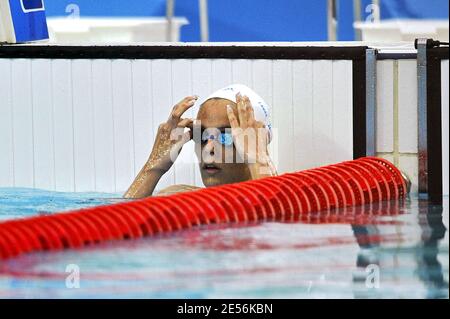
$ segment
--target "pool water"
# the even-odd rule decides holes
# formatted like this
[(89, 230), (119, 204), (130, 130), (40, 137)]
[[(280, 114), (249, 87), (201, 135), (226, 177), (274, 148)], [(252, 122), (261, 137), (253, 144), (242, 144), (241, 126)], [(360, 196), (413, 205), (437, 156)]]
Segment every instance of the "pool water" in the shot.
[[(444, 198), (443, 206), (432, 206), (414, 196), (401, 203), (392, 202), (305, 215), (297, 221), (286, 223), (259, 223), (205, 226), (170, 234), (133, 240), (109, 242), (80, 249), (54, 252), (36, 252), (0, 262), (0, 298), (449, 298), (449, 278), (448, 197)], [(123, 201), (118, 194), (90, 193), (66, 193), (14, 188), (0, 188), (0, 220), (24, 217)]]

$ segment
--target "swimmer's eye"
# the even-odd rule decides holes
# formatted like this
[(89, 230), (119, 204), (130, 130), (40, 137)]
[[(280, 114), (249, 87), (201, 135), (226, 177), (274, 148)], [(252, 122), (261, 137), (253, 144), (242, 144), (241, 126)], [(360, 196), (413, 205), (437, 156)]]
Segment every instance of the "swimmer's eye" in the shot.
[(233, 144), (233, 140), (232, 135), (231, 133), (221, 133), (219, 137), (219, 140), (220, 144), (227, 146), (231, 146)]
[(213, 135), (205, 136), (203, 136), (203, 133), (202, 136), (201, 143), (204, 144), (208, 142), (210, 140), (214, 140), (217, 138)]
[(227, 146), (231, 146), (233, 143), (233, 139), (231, 133), (220, 133), (216, 138), (216, 136), (212, 134), (208, 136), (202, 137), (201, 142), (203, 144), (207, 143), (210, 140), (216, 140), (222, 145)]

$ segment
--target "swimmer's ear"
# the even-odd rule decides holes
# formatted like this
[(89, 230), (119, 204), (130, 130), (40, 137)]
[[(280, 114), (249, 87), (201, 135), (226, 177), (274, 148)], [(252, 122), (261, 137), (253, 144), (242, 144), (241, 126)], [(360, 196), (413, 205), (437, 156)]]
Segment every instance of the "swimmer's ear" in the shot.
[(262, 139), (267, 146), (270, 142), (271, 138), (270, 132), (265, 123), (264, 123), (260, 121), (255, 121), (255, 125), (258, 130), (263, 130), (265, 134), (265, 136), (263, 140)]

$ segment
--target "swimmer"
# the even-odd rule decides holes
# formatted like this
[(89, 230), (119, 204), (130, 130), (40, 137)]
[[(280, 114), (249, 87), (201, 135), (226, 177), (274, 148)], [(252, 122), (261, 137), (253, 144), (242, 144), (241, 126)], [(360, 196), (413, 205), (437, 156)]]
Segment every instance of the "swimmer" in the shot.
[[(262, 98), (251, 89), (241, 84), (234, 84), (214, 92), (200, 103), (198, 96), (188, 96), (174, 106), (167, 121), (159, 126), (153, 148), (147, 161), (125, 194), (124, 198), (144, 198), (152, 195), (161, 177), (171, 168), (182, 148), (188, 142), (193, 140), (196, 145), (195, 149), (204, 186), (208, 187), (257, 179), (277, 175), (276, 171), (268, 152), (268, 145), (272, 137), (271, 127), (269, 121), (269, 108)], [(200, 187), (186, 185), (174, 185), (160, 191), (157, 195), (164, 195), (197, 189)], [(195, 120), (181, 117), (187, 110), (193, 107), (197, 103), (201, 104)]]

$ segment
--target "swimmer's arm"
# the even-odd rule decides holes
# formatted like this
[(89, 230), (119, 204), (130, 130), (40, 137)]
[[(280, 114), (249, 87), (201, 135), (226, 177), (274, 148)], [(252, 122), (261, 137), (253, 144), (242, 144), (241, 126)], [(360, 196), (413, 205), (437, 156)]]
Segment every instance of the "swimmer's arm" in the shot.
[(156, 196), (163, 196), (175, 194), (185, 192), (201, 189), (201, 187), (193, 186), (191, 185), (179, 184), (177, 185), (173, 185), (163, 189), (162, 190), (158, 192)]
[(129, 188), (122, 197), (127, 198), (142, 198), (147, 197), (152, 195), (155, 188), (157, 184), (161, 178), (163, 176), (164, 172), (160, 170), (153, 169), (146, 163), (137, 176)]
[(171, 156), (177, 156), (181, 150), (182, 146), (190, 140), (191, 136), (189, 131), (182, 134), (181, 139), (174, 140), (170, 137), (175, 128), (181, 129), (192, 126), (192, 119), (182, 119), (181, 117), (185, 111), (193, 106), (198, 97), (196, 96), (189, 96), (174, 106), (169, 117), (168, 121), (159, 126), (155, 142), (151, 153), (148, 160), (124, 195), (124, 198), (141, 198), (151, 196), (156, 186), (160, 179), (169, 169), (173, 164), (176, 159)]

